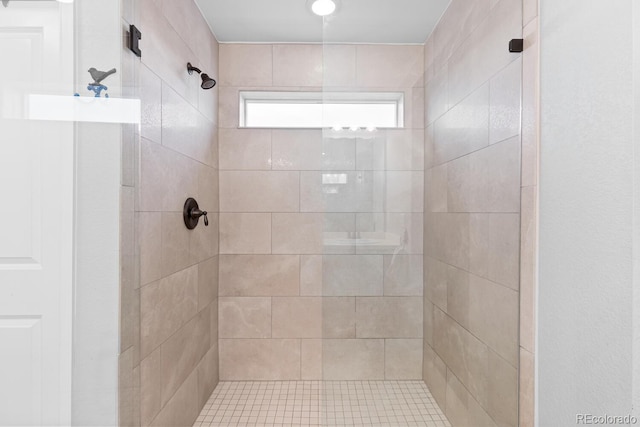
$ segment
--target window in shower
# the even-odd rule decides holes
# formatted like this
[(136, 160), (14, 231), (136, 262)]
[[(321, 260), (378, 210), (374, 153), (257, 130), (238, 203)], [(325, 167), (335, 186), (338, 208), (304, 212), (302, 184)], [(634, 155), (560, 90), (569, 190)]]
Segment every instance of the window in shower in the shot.
[(402, 128), (404, 119), (404, 92), (286, 92), (240, 91), (240, 127), (249, 128), (319, 128), (352, 129)]

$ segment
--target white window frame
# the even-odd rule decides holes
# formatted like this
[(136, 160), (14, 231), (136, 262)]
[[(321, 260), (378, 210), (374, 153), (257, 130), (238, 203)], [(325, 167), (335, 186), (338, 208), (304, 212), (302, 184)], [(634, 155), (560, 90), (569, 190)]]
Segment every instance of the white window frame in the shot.
[(239, 128), (262, 128), (285, 129), (316, 129), (331, 128), (331, 126), (311, 127), (292, 127), (274, 126), (266, 127), (246, 126), (247, 112), (247, 104), (251, 102), (280, 103), (286, 103), (297, 102), (301, 104), (309, 103), (318, 104), (328, 103), (369, 104), (392, 104), (396, 106), (396, 126), (390, 128), (404, 128), (404, 102), (405, 96), (404, 92), (319, 92), (269, 91), (239, 91)]

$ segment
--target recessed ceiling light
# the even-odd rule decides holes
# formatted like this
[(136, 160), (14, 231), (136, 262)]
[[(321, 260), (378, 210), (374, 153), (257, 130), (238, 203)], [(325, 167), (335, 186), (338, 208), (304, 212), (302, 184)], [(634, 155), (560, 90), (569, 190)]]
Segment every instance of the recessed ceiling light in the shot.
[(311, 9), (316, 15), (321, 16), (326, 16), (330, 15), (336, 11), (337, 5), (335, 0), (311, 0)]

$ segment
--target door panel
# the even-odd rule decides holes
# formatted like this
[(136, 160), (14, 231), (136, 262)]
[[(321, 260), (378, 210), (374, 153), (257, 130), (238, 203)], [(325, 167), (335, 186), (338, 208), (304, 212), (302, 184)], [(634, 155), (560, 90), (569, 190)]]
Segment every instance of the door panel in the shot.
[(10, 1), (7, 8), (0, 8), (0, 56), (4, 65), (0, 68), (0, 425), (70, 425), (72, 258), (73, 161), (73, 124), (26, 120), (27, 100), (30, 94), (73, 94), (72, 76), (68, 71), (73, 60), (73, 31), (60, 23), (73, 11), (71, 6), (52, 1)]

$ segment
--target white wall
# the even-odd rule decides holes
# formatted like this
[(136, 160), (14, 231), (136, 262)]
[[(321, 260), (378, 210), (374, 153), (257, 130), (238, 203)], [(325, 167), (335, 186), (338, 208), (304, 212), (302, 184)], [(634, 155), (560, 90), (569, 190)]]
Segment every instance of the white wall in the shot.
[[(120, 181), (121, 166), (120, 159), (121, 125), (104, 123), (78, 123), (76, 127), (75, 158), (75, 270), (74, 285), (72, 426), (118, 425), (118, 382), (120, 266), (119, 261)], [(120, 56), (122, 35), (120, 24), (120, 0), (83, 0), (75, 3), (77, 44), (76, 51), (75, 90), (83, 96), (92, 96), (86, 88), (91, 79), (87, 70), (92, 66), (102, 71), (116, 67), (119, 72), (105, 80), (110, 96), (116, 98), (120, 96), (121, 60)]]
[(577, 413), (625, 415), (632, 411), (633, 251), (633, 127), (632, 0), (585, 1), (581, 0), (541, 0), (541, 112), (540, 253), (538, 324), (538, 426), (575, 425)]

